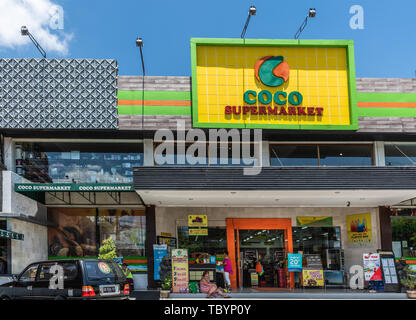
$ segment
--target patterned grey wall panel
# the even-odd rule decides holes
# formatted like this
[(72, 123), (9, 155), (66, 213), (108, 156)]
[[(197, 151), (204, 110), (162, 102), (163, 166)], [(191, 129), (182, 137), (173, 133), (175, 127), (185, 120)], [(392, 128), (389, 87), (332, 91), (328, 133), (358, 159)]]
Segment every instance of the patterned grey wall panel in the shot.
[(118, 69), (116, 60), (58, 59), (0, 59), (0, 128), (32, 129), (117, 129), (117, 77)]

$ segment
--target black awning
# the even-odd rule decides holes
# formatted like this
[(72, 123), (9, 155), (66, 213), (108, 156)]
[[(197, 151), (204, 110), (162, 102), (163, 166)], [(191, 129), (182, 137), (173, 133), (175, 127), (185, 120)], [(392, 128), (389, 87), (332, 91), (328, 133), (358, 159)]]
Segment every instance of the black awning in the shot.
[(335, 189), (340, 190), (416, 190), (416, 167), (263, 167), (258, 175), (244, 175), (243, 167), (189, 167), (156, 166), (152, 167), (134, 167), (134, 189), (139, 190), (331, 190)]

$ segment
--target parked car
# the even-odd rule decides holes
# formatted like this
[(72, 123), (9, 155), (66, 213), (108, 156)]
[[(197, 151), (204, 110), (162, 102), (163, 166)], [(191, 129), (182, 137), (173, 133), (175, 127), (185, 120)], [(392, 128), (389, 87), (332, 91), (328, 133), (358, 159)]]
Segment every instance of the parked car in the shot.
[(0, 300), (19, 299), (109, 299), (128, 299), (130, 292), (128, 282), (120, 268), (114, 261), (97, 259), (67, 259), (63, 260), (51, 260), (32, 263), (25, 268), (18, 276), (13, 276), (12, 281), (0, 285)]

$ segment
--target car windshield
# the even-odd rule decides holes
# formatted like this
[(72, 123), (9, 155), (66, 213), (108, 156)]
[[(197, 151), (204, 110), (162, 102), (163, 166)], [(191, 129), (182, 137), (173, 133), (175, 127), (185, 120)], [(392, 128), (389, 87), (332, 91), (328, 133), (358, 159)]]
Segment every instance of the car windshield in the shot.
[(117, 281), (123, 277), (120, 269), (114, 262), (110, 261), (86, 261), (85, 264), (86, 268), (86, 272), (88, 280), (98, 280)]

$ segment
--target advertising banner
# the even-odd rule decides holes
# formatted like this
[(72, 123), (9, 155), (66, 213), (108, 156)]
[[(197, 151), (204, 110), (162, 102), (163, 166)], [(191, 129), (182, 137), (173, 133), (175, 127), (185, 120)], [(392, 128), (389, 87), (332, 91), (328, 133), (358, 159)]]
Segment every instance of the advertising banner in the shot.
[(162, 261), (163, 257), (167, 256), (167, 245), (163, 244), (164, 245), (158, 245), (154, 244), (153, 246), (154, 254), (154, 280), (161, 280), (160, 277), (159, 270), (160, 264)]
[(191, 236), (207, 236), (208, 234), (208, 229), (206, 228), (189, 228), (188, 231), (188, 235)]
[(288, 253), (288, 271), (291, 272), (301, 272), (302, 270), (302, 254), (298, 253)]
[(380, 257), (378, 253), (364, 253), (363, 256), (364, 278), (365, 281), (378, 281), (382, 280), (382, 277), (380, 261)]
[(208, 227), (208, 220), (207, 215), (188, 215), (188, 227)]
[(333, 224), (333, 222), (332, 217), (298, 217), (296, 218), (297, 226), (332, 226)]
[(302, 270), (303, 282), (303, 286), (306, 287), (317, 287), (324, 286), (324, 273), (322, 269), (304, 269)]
[(347, 241), (350, 246), (363, 247), (367, 246), (372, 244), (372, 230), (371, 213), (365, 213), (363, 214), (347, 215)]
[(187, 249), (173, 249), (172, 252), (172, 293), (186, 293), (188, 290), (189, 279), (188, 253)]

